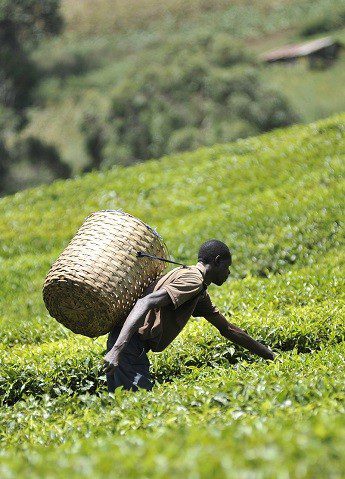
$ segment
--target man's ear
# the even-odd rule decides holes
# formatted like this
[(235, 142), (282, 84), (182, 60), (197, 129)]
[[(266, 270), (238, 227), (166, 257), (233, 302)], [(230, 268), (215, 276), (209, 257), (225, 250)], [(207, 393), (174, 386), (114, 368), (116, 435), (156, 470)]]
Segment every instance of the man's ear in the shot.
[(214, 260), (214, 264), (217, 266), (218, 266), (221, 260), (220, 255), (217, 255)]

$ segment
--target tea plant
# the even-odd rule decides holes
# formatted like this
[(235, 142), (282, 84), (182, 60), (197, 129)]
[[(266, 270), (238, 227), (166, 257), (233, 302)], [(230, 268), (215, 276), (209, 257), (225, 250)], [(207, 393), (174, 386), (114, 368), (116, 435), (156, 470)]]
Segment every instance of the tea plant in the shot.
[[(344, 440), (344, 238), (342, 232), (344, 204), (344, 114), (307, 126), (297, 126), (257, 137), (151, 161), (128, 168), (116, 168), (21, 192), (0, 200), (0, 397), (0, 478), (82, 477), (103, 478), (171, 477), (202, 478), (342, 478), (345, 472), (343, 448)], [(226, 340), (204, 318), (192, 318), (178, 338), (162, 354), (149, 353), (155, 385), (152, 391), (129, 393), (120, 389), (109, 395), (100, 368), (105, 350), (105, 336), (92, 340), (70, 332), (47, 314), (41, 295), (44, 277), (90, 211), (122, 208), (158, 229), (174, 258), (194, 264), (199, 243), (214, 236), (228, 243), (233, 252), (233, 278), (221, 288), (209, 287), (211, 297), (225, 316), (278, 353), (277, 360), (269, 363)]]

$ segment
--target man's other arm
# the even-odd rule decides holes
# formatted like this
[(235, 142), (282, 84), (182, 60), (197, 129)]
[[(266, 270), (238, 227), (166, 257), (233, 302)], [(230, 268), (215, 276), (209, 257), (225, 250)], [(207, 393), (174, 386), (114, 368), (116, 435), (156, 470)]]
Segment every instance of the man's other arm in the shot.
[(173, 303), (168, 293), (165, 289), (161, 289), (152, 293), (151, 293), (137, 301), (123, 325), (120, 333), (113, 347), (105, 356), (104, 372), (109, 373), (113, 372), (118, 363), (119, 357), (121, 352), (132, 336), (143, 324), (147, 313), (152, 309), (163, 307)]
[(273, 360), (276, 354), (259, 342), (254, 339), (250, 336), (244, 331), (240, 328), (227, 321), (225, 317), (219, 312), (209, 315), (205, 316), (205, 319), (215, 326), (224, 337), (242, 346), (247, 349), (251, 352), (258, 355), (263, 358)]

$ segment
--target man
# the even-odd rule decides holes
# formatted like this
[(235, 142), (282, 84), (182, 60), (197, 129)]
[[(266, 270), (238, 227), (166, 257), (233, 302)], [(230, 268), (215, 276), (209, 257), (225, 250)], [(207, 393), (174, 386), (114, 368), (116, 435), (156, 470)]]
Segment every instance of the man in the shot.
[(223, 336), (246, 348), (250, 351), (266, 359), (274, 360), (275, 354), (269, 349), (249, 336), (245, 331), (230, 323), (226, 319), (212, 303), (206, 288), (212, 283), (221, 286), (227, 279), (230, 274), (231, 253), (227, 245), (220, 241), (213, 239), (206, 242), (200, 247), (196, 266), (177, 267), (152, 283), (145, 292), (143, 297), (138, 300), (123, 325), (117, 326), (109, 333), (104, 368), (107, 377), (108, 391), (112, 392), (119, 386), (129, 390), (138, 390), (138, 388), (153, 389), (149, 371), (150, 364), (146, 354), (150, 350), (157, 352), (163, 351), (183, 329), (191, 316), (198, 317), (203, 317), (216, 327)]

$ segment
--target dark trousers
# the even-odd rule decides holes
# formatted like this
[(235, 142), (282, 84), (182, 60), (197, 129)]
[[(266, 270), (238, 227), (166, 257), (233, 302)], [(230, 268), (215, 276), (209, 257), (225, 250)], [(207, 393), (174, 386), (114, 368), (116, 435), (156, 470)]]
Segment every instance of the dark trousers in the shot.
[[(108, 391), (113, 393), (116, 388), (121, 386), (127, 390), (137, 391), (140, 388), (151, 390), (153, 386), (151, 379), (149, 370), (150, 364), (147, 355), (147, 349), (139, 334), (135, 333), (131, 338), (129, 342), (120, 353), (119, 363), (114, 373), (106, 375), (107, 379)], [(107, 353), (115, 343), (121, 331), (121, 327), (114, 326), (116, 327), (109, 333), (107, 341)]]

